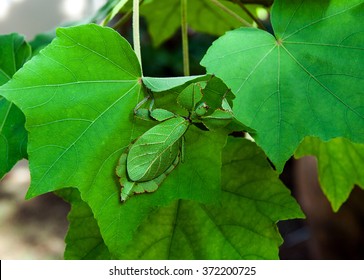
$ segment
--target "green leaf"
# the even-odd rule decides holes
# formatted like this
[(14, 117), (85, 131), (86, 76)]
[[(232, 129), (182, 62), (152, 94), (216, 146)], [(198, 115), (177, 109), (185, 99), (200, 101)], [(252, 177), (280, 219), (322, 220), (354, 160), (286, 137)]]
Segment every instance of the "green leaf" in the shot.
[(278, 174), (271, 168), (263, 152), (253, 143), (244, 139), (232, 138), (228, 143), (223, 153), (222, 186), (221, 202), (217, 205), (206, 205), (191, 201), (182, 200), (174, 202), (167, 207), (161, 208), (151, 214), (138, 229), (128, 249), (122, 257), (129, 259), (278, 259), (278, 248), (282, 241), (275, 223), (280, 220), (304, 217), (298, 205), (278, 178)]
[(336, 138), (326, 142), (320, 141), (320, 139), (312, 137), (306, 137), (295, 153), (295, 157), (299, 158), (308, 155), (316, 156), (318, 163), (318, 171), (320, 184), (323, 191), (330, 202), (334, 211), (338, 211), (341, 206), (347, 199), (354, 186), (357, 185), (364, 189), (364, 145), (350, 142), (350, 141), (344, 138)]
[(69, 227), (66, 238), (65, 237), (66, 246), (64, 258), (70, 260), (105, 260), (112, 259), (110, 253), (103, 240), (97, 223), (89, 206), (81, 198), (79, 191), (73, 188), (65, 189), (66, 190), (57, 191), (57, 195), (61, 196), (66, 201), (71, 204), (71, 209), (68, 215)]
[(343, 1), (338, 0), (328, 1), (299, 0), (289, 1), (276, 0), (272, 10), (272, 23), (274, 30), (274, 36), (261, 30), (244, 28), (233, 31), (218, 39), (208, 51), (201, 64), (207, 67), (208, 73), (213, 73), (220, 77), (235, 94), (234, 107), (235, 116), (245, 124), (257, 131), (256, 140), (279, 170), (281, 171), (285, 163), (305, 136), (317, 136), (324, 140), (340, 136), (359, 142), (364, 142), (364, 100), (361, 95), (364, 84), (364, 43), (363, 28), (359, 23), (363, 16), (364, 4), (363, 0)]
[[(27, 157), (26, 149), (27, 139), (27, 133), (24, 127), (25, 119), (23, 113), (12, 103), (0, 96), (0, 178), (2, 178), (13, 166), (20, 159)], [(23, 37), (17, 34), (12, 34), (8, 35), (0, 35), (0, 86), (8, 82), (17, 70), (30, 58), (31, 52), (30, 46), (25, 42)]]
[(147, 88), (148, 88), (154, 92), (160, 92), (170, 90), (177, 87), (190, 83), (195, 82), (206, 79), (206, 77), (210, 77), (209, 76), (203, 75), (196, 75), (198, 76), (194, 76), (172, 77), (165, 78), (147, 77), (143, 77), (143, 82)]
[(32, 54), (33, 56), (39, 53), (41, 49), (42, 49), (46, 46), (51, 43), (52, 40), (56, 37), (56, 33), (55, 30), (51, 30), (51, 31), (46, 32), (36, 35), (34, 39), (28, 43), (31, 45), (32, 50)]
[[(248, 21), (252, 22), (243, 10), (237, 5), (228, 1), (217, 1), (237, 15), (235, 18), (209, 0), (200, 0), (198, 1), (188, 1), (187, 18), (189, 26), (194, 30), (214, 35), (222, 35), (228, 30), (234, 29), (243, 25), (237, 18), (241, 17)], [(157, 46), (161, 44), (168, 39), (173, 36), (180, 26), (181, 22), (180, 16), (181, 12), (180, 5), (181, 0), (155, 0), (142, 6), (140, 10), (141, 14), (146, 18), (149, 32), (152, 37), (154, 45)]]
[(21, 69), (8, 84), (0, 89), (0, 93), (19, 106), (26, 116), (26, 126), (29, 132), (29, 141), (28, 150), (32, 181), (27, 196), (29, 198), (47, 192), (69, 187), (75, 187), (80, 191), (82, 198), (90, 207), (98, 223), (102, 236), (112, 255), (118, 258), (140, 223), (154, 208), (180, 198), (196, 200), (205, 203), (216, 202), (219, 197), (221, 158), (221, 151), (227, 135), (201, 131), (192, 125), (185, 135), (185, 160), (168, 177), (157, 192), (144, 196), (135, 196), (122, 205), (120, 201), (120, 186), (115, 171), (118, 159), (128, 145), (150, 127), (151, 123), (135, 118), (133, 112), (135, 107), (143, 98), (140, 67), (137, 59), (129, 44), (112, 29), (91, 24), (75, 27), (58, 29), (56, 39)]
[[(92, 174), (96, 173), (105, 155), (127, 145), (130, 141), (131, 135), (123, 135), (123, 131), (132, 131), (132, 123), (128, 121), (133, 107), (137, 104), (140, 93), (140, 67), (137, 60), (128, 43), (124, 40), (114, 31), (108, 28), (103, 28), (92, 24), (79, 27), (67, 28), (58, 28), (57, 33), (58, 37), (47, 47), (43, 50), (15, 75), (14, 79), (1, 88), (0, 94), (10, 99), (21, 108), (27, 117), (26, 128), (30, 131), (28, 148), (32, 178), (32, 183), (27, 195), (28, 198), (67, 186), (82, 186), (92, 182), (93, 178), (79, 180), (85, 173)], [(98, 164), (90, 165), (97, 158)], [(109, 131), (103, 128), (110, 126)], [(112, 47), (114, 51), (108, 51)]]

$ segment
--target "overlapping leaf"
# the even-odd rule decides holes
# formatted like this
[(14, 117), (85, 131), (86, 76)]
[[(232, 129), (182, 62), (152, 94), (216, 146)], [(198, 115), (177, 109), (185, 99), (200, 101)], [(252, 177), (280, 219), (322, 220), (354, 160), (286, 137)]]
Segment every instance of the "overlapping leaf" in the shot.
[(234, 103), (234, 111), (237, 118), (257, 131), (256, 141), (264, 150), (279, 170), (282, 170), (284, 163), (292, 154), (302, 139), (308, 135), (313, 135), (325, 140), (335, 137), (342, 136), (357, 142), (364, 142), (364, 100), (361, 95), (364, 84), (364, 31), (360, 23), (364, 15), (364, 0), (342, 1), (338, 0), (328, 1), (298, 0), (288, 1), (276, 0), (272, 10), (272, 23), (274, 30), (274, 36), (261, 30), (244, 28), (233, 31), (218, 39), (209, 50), (202, 62), (209, 72), (217, 75), (229, 86), (236, 95)]
[(139, 101), (143, 98), (140, 68), (136, 57), (129, 44), (112, 29), (91, 25), (58, 29), (56, 39), (36, 56), (8, 83), (0, 89), (0, 93), (20, 107), (27, 117), (26, 126), (29, 132), (29, 143), (28, 147), (32, 180), (27, 198), (47, 192), (67, 187), (75, 187), (79, 189), (82, 198), (91, 208), (97, 221), (106, 244), (114, 256), (119, 257), (125, 244), (132, 238), (134, 230), (152, 209), (160, 205), (165, 205), (176, 199), (183, 198), (206, 202), (215, 202), (219, 195), (221, 158), (221, 150), (225, 143), (226, 136), (217, 133), (203, 132), (193, 126), (187, 131), (185, 144), (186, 154), (185, 161), (178, 166), (155, 194), (134, 197), (124, 204), (120, 203), (120, 185), (115, 170), (118, 159), (128, 144), (153, 124), (133, 117), (133, 110)]
[(318, 165), (318, 172), (320, 184), (323, 191), (329, 200), (334, 211), (338, 211), (341, 206), (347, 199), (354, 186), (357, 185), (364, 189), (364, 144), (353, 143), (344, 138), (336, 138), (327, 142), (320, 141), (318, 138), (308, 137), (303, 142), (295, 153), (295, 157), (302, 157), (308, 155), (313, 155), (317, 157)]
[(206, 205), (191, 201), (179, 200), (150, 214), (148, 219), (140, 226), (123, 257), (131, 259), (278, 259), (278, 248), (282, 241), (275, 224), (279, 220), (304, 217), (301, 210), (282, 183), (279, 181), (277, 173), (272, 170), (264, 155), (254, 143), (241, 139), (230, 139), (223, 155), (222, 200), (218, 205)]
[[(26, 152), (27, 134), (24, 127), (25, 118), (22, 112), (12, 103), (0, 96), (0, 180), (6, 172), (8, 172), (17, 161), (27, 156)], [(25, 42), (22, 36), (14, 34), (0, 36), (0, 85), (2, 85), (9, 81), (14, 74), (29, 58), (31, 54), (30, 46)]]

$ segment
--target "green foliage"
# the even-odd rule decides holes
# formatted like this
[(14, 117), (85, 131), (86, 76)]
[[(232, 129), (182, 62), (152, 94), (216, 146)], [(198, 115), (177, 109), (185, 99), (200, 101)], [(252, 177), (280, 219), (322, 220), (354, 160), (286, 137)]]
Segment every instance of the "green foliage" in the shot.
[[(0, 179), (9, 171), (18, 160), (27, 157), (26, 148), (27, 138), (27, 134), (24, 128), (25, 119), (23, 113), (12, 103), (0, 96)], [(30, 46), (25, 42), (23, 37), (16, 34), (12, 34), (8, 35), (0, 35), (0, 42), (1, 49), (0, 54), (0, 86), (9, 81), (18, 69), (30, 58), (31, 52)]]
[[(263, 153), (255, 144), (243, 139), (231, 138), (224, 150), (223, 156), (222, 197), (220, 204), (203, 204), (187, 200), (179, 200), (149, 213), (147, 217), (138, 228), (132, 241), (126, 246), (122, 255), (122, 259), (278, 259), (278, 247), (282, 241), (279, 235), (275, 224), (278, 220), (282, 220), (304, 216), (294, 200), (290, 197), (289, 192), (278, 179), (278, 174), (271, 169)], [(62, 197), (66, 197), (71, 202), (73, 207), (69, 215), (70, 227), (67, 237), (66, 259), (80, 259), (109, 258), (108, 253), (91, 212), (86, 203), (82, 202), (76, 190), (62, 191)]]
[(295, 153), (295, 157), (302, 157), (306, 155), (313, 155), (317, 157), (320, 184), (324, 193), (329, 200), (334, 211), (338, 211), (340, 207), (347, 199), (354, 186), (357, 185), (364, 189), (364, 145), (350, 142), (350, 141), (344, 138), (336, 138), (326, 142), (320, 141), (320, 139), (312, 137), (306, 137)]
[[(17, 73), (16, 78), (0, 89), (1, 93), (16, 103), (26, 115), (30, 141), (28, 147), (32, 182), (26, 197), (30, 197), (69, 186), (77, 187), (85, 200), (90, 206), (99, 224), (104, 239), (113, 254), (119, 258), (122, 244), (131, 239), (133, 232), (151, 209), (159, 205), (164, 205), (176, 198), (193, 199), (202, 202), (212, 202), (217, 200), (219, 196), (221, 157), (221, 150), (225, 142), (226, 135), (209, 132), (201, 132), (196, 128), (191, 128), (186, 135), (186, 151), (185, 164), (179, 166), (165, 182), (160, 191), (146, 199), (133, 198), (125, 207), (120, 207), (119, 193), (120, 187), (114, 172), (118, 158), (131, 141), (140, 135), (146, 128), (143, 121), (133, 118), (133, 109), (142, 98), (139, 67), (135, 56), (127, 42), (109, 28), (102, 28), (95, 25), (57, 29), (58, 37), (36, 57)], [(109, 46), (114, 46), (112, 53), (106, 46), (106, 41)]]
[[(10, 170), (16, 161), (28, 155), (32, 181), (26, 198), (54, 191), (71, 204), (65, 259), (277, 259), (282, 240), (276, 228), (277, 221), (304, 217), (301, 210), (268, 162), (266, 154), (280, 171), (304, 137), (313, 135), (320, 138), (307, 138), (296, 152), (297, 157), (310, 154), (318, 156), (320, 182), (335, 211), (347, 198), (354, 184), (364, 187), (362, 170), (364, 126), (362, 89), (364, 78), (363, 28), (358, 22), (362, 18), (363, 0), (342, 1), (276, 0), (271, 14), (274, 36), (258, 28), (241, 28), (230, 31), (213, 43), (202, 61), (209, 74), (184, 77), (144, 77), (136, 55), (127, 41), (111, 28), (92, 24), (57, 29), (55, 38), (53, 33), (40, 35), (31, 44), (36, 55), (22, 67), (32, 54), (30, 48), (20, 35), (13, 34), (0, 37), (0, 177)], [(269, 5), (272, 1), (204, 1), (188, 1), (188, 24), (193, 31), (217, 35), (257, 20), (246, 3)], [(151, 0), (142, 2), (141, 11), (146, 19), (147, 27), (156, 46), (170, 38), (180, 26), (180, 1)], [(119, 10), (128, 11), (117, 24), (128, 18), (131, 1), (109, 0), (91, 20), (106, 23), (119, 15)], [(247, 130), (259, 146), (243, 138)], [(347, 137), (324, 142), (338, 136)]]
[(236, 96), (234, 103), (234, 113), (239, 120), (257, 131), (256, 140), (276, 166), (281, 172), (285, 162), (292, 154), (302, 139), (308, 135), (314, 135), (326, 140), (340, 135), (354, 141), (364, 141), (364, 125), (362, 89), (364, 85), (362, 60), (364, 61), (362, 26), (357, 22), (364, 8), (363, 0), (344, 2), (339, 0), (331, 1), (286, 1), (276, 0), (272, 10), (272, 24), (274, 31), (274, 36), (262, 30), (243, 28), (229, 32), (214, 42), (201, 63), (207, 67), (208, 72), (215, 74), (223, 80)]
[[(205, 0), (201, 0), (197, 1), (188, 1), (187, 16), (188, 25), (194, 30), (214, 35), (221, 35), (230, 30), (242, 26), (245, 21), (252, 23), (252, 21), (242, 9), (238, 5), (228, 1), (222, 0), (217, 1)], [(153, 0), (141, 7), (141, 14), (145, 17), (148, 24), (148, 29), (152, 37), (154, 45), (158, 46), (173, 36), (180, 26), (181, 22), (180, 16), (181, 12), (181, 7), (180, 0)], [(217, 5), (213, 2), (218, 2), (228, 10), (229, 10), (236, 16), (233, 16)]]
[(192, 201), (179, 200), (150, 214), (137, 231), (125, 254), (127, 259), (278, 259), (278, 247), (282, 242), (275, 225), (276, 221), (304, 216), (294, 200), (290, 197), (289, 192), (278, 179), (278, 174), (271, 169), (263, 153), (255, 144), (244, 139), (230, 139), (223, 152), (222, 189), (221, 200), (219, 204), (203, 204)]

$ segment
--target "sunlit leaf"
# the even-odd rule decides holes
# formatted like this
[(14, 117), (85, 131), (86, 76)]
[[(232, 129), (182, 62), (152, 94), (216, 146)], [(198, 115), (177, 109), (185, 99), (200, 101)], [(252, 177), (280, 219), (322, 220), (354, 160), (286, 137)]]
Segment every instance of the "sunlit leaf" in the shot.
[(258, 29), (243, 28), (229, 32), (214, 42), (201, 63), (207, 67), (208, 72), (213, 73), (220, 77), (235, 94), (234, 107), (235, 116), (245, 124), (257, 131), (256, 140), (276, 166), (281, 171), (286, 160), (291, 156), (298, 145), (305, 136), (313, 135), (325, 140), (340, 136), (359, 142), (364, 142), (364, 102), (362, 91), (364, 83), (364, 39), (362, 25), (357, 23), (363, 19), (364, 0), (343, 1), (339, 0), (327, 1), (300, 0), (286, 1), (276, 0), (273, 6), (272, 15), (273, 35)]

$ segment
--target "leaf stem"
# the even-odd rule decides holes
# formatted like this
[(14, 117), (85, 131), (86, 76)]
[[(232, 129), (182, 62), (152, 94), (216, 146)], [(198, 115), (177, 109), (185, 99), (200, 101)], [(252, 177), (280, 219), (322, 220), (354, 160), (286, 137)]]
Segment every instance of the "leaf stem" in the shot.
[(265, 30), (266, 30), (266, 28), (263, 23), (259, 18), (254, 16), (246, 7), (243, 3), (238, 0), (233, 0), (233, 2), (240, 6), (243, 11), (257, 24), (260, 29)]
[(222, 10), (233, 17), (241, 23), (246, 26), (251, 27), (251, 24), (247, 21), (234, 12), (217, 0), (210, 0), (210, 1)]
[[(132, 14), (133, 9), (132, 8), (130, 9), (110, 28), (117, 29), (125, 24), (130, 18)], [(139, 7), (142, 3), (143, 5), (144, 0), (139, 0)], [(120, 9), (119, 14), (121, 11)]]
[(189, 56), (188, 36), (188, 32), (187, 11), (187, 0), (181, 0), (181, 27), (182, 39), (183, 59), (183, 66), (184, 76), (188, 76), (190, 75)]
[(112, 27), (113, 29), (117, 29), (125, 24), (130, 18), (132, 14), (132, 10), (129, 11), (120, 18)]
[(132, 18), (133, 24), (133, 39), (134, 51), (139, 61), (142, 70), (141, 52), (140, 43), (140, 36), (139, 17), (139, 0), (133, 0), (133, 20)]

